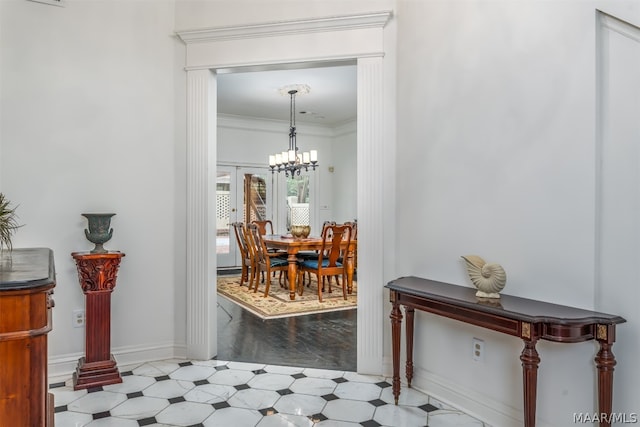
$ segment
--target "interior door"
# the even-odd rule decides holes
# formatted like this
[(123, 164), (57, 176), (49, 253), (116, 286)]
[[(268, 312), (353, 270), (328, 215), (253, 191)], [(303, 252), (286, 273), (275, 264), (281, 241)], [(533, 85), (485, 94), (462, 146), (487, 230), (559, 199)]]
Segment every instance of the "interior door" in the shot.
[(222, 166), (218, 166), (217, 171), (216, 194), (216, 243), (217, 265), (219, 268), (232, 267), (236, 266), (240, 261), (240, 257), (235, 253), (239, 252), (231, 224), (237, 221), (236, 194), (236, 172), (235, 167)]
[[(241, 258), (233, 230), (231, 226), (232, 222), (240, 222), (249, 223), (254, 220), (273, 220), (273, 199), (272, 182), (273, 178), (271, 172), (266, 169), (240, 166), (217, 166), (217, 173), (216, 213), (217, 225), (216, 242), (218, 267), (239, 267), (241, 263)], [(275, 222), (274, 228), (278, 226)]]

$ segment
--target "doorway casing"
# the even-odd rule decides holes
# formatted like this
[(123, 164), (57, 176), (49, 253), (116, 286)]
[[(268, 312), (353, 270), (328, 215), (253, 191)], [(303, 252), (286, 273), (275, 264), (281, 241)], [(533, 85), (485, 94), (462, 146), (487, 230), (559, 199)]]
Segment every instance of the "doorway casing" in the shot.
[(187, 357), (193, 359), (209, 359), (217, 353), (215, 239), (209, 237), (215, 234), (216, 130), (216, 70), (252, 66), (269, 66), (317, 63), (327, 61), (357, 61), (357, 165), (357, 204), (359, 235), (358, 260), (358, 282), (364, 284), (358, 291), (358, 339), (357, 345), (358, 373), (383, 374), (384, 270), (384, 210), (386, 198), (383, 171), (389, 172), (389, 168), (383, 168), (385, 120), (383, 80), (384, 28), (390, 17), (391, 11), (235, 27), (225, 27), (178, 32), (179, 37), (186, 43), (187, 99), (187, 228), (186, 338)]

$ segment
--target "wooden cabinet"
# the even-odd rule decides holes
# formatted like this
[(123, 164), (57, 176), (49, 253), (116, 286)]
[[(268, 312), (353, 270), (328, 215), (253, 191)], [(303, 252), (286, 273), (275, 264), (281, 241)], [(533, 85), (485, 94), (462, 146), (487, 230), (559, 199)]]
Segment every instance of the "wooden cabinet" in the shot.
[(33, 248), (29, 249), (14, 249), (9, 260), (5, 252), (0, 269), (0, 426), (26, 427), (53, 426), (53, 400), (48, 398), (47, 362), (47, 335), (52, 327), (53, 289), (55, 285), (55, 270), (52, 250), (44, 248)]

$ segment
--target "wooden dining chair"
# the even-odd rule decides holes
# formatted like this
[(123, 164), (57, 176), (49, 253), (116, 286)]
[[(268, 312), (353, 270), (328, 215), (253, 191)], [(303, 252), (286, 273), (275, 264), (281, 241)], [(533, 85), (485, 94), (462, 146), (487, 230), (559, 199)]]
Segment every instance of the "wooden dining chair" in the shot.
[[(250, 223), (257, 225), (261, 236), (268, 234), (273, 235), (274, 233), (273, 224), (271, 220), (254, 220)], [(282, 256), (286, 256), (288, 252), (274, 248), (268, 248), (269, 252), (275, 252)]]
[(261, 235), (270, 234), (274, 234), (273, 225), (272, 221), (270, 220), (254, 220), (250, 223), (257, 225), (260, 233)]
[[(253, 287), (254, 292), (257, 292), (260, 281), (258, 279), (261, 272), (264, 273), (265, 288), (264, 297), (267, 297), (270, 289), (272, 272), (284, 272), (288, 271), (288, 262), (286, 258), (281, 258), (278, 253), (269, 252), (267, 247), (260, 233), (259, 228), (256, 224), (249, 224), (248, 229), (248, 234), (252, 248), (256, 252), (255, 267), (256, 267), (255, 284)], [(279, 280), (281, 286), (283, 286), (282, 281), (282, 273)], [(287, 275), (285, 274), (285, 280)]]
[(255, 274), (255, 257), (249, 246), (245, 225), (241, 222), (234, 222), (232, 224), (241, 256), (241, 274), (240, 285), (242, 286), (245, 282), (249, 281), (249, 290), (251, 288)]
[[(357, 229), (358, 231), (357, 224), (357, 220), (355, 220), (351, 222), (345, 222), (346, 225), (350, 225), (352, 229), (352, 233), (351, 240), (353, 241), (357, 240)], [(353, 251), (353, 257), (354, 269), (357, 268), (357, 248), (354, 244), (354, 248), (350, 248), (348, 249)], [(343, 259), (344, 257), (345, 253), (344, 255), (343, 253)]]
[[(316, 275), (318, 284), (318, 296), (319, 302), (322, 302), (322, 294), (324, 290), (324, 279), (334, 277), (342, 277), (343, 298), (347, 300), (346, 275), (346, 267), (344, 263), (339, 261), (342, 251), (342, 247), (350, 247), (352, 229), (350, 225), (340, 224), (342, 225), (330, 224), (323, 229), (322, 236), (322, 246), (315, 259), (310, 259), (304, 260), (299, 263), (299, 283), (302, 284), (302, 279), (305, 273), (311, 273)], [(331, 282), (329, 279), (329, 292), (331, 292)], [(301, 285), (298, 292), (302, 291)]]
[[(301, 251), (296, 254), (297, 258), (302, 261), (310, 259), (315, 260), (313, 259), (317, 259), (318, 253), (317, 249), (316, 251)], [(324, 221), (322, 227), (322, 229), (320, 235), (322, 236), (325, 228), (330, 225), (334, 225), (337, 223), (334, 221)], [(307, 284), (308, 287), (310, 283), (310, 279)], [(303, 282), (301, 283), (304, 283), (304, 279), (303, 277)]]

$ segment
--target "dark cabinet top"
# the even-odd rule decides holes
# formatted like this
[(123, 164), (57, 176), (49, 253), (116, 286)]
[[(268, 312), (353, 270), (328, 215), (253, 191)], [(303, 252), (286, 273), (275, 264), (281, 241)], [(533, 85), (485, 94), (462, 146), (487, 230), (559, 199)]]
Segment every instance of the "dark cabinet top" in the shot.
[(47, 248), (19, 248), (11, 250), (11, 253), (4, 251), (0, 264), (0, 291), (18, 290), (32, 288), (51, 284), (55, 285), (55, 271), (53, 251)]
[(501, 298), (493, 300), (482, 299), (475, 296), (476, 289), (417, 277), (409, 276), (390, 281), (385, 287), (401, 293), (470, 309), (507, 318), (535, 323), (540, 322), (546, 322), (558, 324), (589, 323), (614, 324), (624, 323), (625, 319), (619, 316), (551, 303), (502, 294)]

